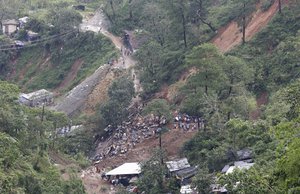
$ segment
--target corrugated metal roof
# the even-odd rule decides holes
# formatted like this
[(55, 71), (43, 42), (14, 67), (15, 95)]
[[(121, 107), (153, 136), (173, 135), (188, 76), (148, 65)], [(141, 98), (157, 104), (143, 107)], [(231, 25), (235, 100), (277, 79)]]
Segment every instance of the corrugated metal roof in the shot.
[(125, 163), (120, 166), (112, 170), (105, 174), (108, 175), (114, 176), (121, 175), (133, 175), (140, 174), (141, 172), (141, 167), (139, 163)]
[(21, 97), (25, 98), (29, 100), (32, 100), (42, 98), (49, 96), (52, 97), (53, 95), (54, 94), (44, 89), (42, 89), (28, 94), (21, 94)]
[(9, 19), (11, 20), (6, 20), (2, 21), (2, 25), (18, 25), (19, 24), (18, 21), (17, 21), (14, 19)]

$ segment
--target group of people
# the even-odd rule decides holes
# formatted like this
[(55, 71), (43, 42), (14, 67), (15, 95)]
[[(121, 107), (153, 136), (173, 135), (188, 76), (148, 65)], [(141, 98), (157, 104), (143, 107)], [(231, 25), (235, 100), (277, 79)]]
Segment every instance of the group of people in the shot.
[(184, 113), (184, 114), (179, 113), (175, 115), (174, 120), (174, 126), (173, 124), (174, 129), (178, 129), (177, 128), (181, 129), (185, 131), (194, 130), (204, 129), (206, 124), (206, 120), (200, 117), (194, 116), (189, 116), (189, 115)]

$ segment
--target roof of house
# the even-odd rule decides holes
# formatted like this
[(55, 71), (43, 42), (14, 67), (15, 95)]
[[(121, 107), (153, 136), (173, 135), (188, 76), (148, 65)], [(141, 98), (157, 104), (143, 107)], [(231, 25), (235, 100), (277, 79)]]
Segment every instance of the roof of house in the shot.
[(245, 148), (241, 150), (238, 150), (237, 152), (237, 156), (238, 160), (242, 160), (251, 159), (252, 157), (252, 152), (249, 148)]
[(18, 25), (19, 24), (17, 20), (13, 19), (8, 19), (10, 20), (6, 20), (2, 21), (2, 25)]
[(42, 89), (28, 94), (21, 94), (21, 98), (22, 97), (26, 99), (31, 100), (42, 98), (49, 96), (51, 96), (54, 94), (44, 89)]
[(176, 174), (179, 178), (184, 179), (189, 178), (195, 175), (197, 171), (197, 167), (187, 167), (189, 168), (185, 168), (177, 171)]
[(182, 169), (190, 167), (190, 163), (189, 165), (187, 158), (184, 158), (180, 159), (176, 161), (170, 161), (166, 162), (167, 167), (171, 173), (172, 172), (177, 171)]
[(119, 175), (133, 175), (140, 174), (141, 172), (141, 167), (139, 163), (125, 163), (120, 166), (112, 170), (105, 174), (108, 175), (114, 176)]
[(226, 173), (230, 167), (229, 165), (225, 165), (221, 171), (222, 173)]

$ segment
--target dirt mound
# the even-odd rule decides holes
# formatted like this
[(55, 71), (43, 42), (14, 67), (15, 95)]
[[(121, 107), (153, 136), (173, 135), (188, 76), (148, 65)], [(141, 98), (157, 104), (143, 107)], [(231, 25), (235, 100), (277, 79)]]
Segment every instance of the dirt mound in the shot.
[[(226, 26), (220, 29), (217, 35), (213, 38), (211, 42), (219, 48), (221, 52), (227, 52), (237, 45), (241, 43), (242, 41), (242, 33), (241, 28), (238, 24), (237, 22), (233, 21)], [(267, 25), (276, 13), (277, 13), (278, 9), (278, 0), (276, 0), (270, 8), (266, 11), (262, 11), (261, 9), (257, 9), (257, 11), (252, 14), (251, 19), (246, 28), (246, 39), (247, 41), (251, 39), (258, 32)], [(257, 7), (259, 8), (260, 6), (260, 2)], [(287, 2), (286, 0), (285, 3)]]

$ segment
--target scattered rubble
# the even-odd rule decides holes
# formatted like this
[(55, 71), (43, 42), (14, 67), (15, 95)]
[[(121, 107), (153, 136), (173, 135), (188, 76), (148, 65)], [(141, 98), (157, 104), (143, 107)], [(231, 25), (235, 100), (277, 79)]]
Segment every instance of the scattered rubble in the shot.
[[(107, 141), (109, 142), (105, 148), (101, 149), (101, 152), (97, 154), (94, 158), (95, 161), (104, 159), (106, 157), (112, 157), (116, 155), (123, 154), (127, 153), (129, 149), (133, 149), (136, 145), (144, 140), (154, 136), (157, 134), (157, 129), (166, 125), (167, 123), (166, 119), (163, 115), (162, 117), (152, 115), (145, 117), (141, 117), (143, 116), (138, 115), (127, 122), (124, 122), (119, 126), (115, 128), (109, 125), (105, 130), (106, 132), (110, 134), (110, 138)], [(101, 140), (105, 140), (102, 136)], [(101, 146), (101, 141), (100, 144)]]

